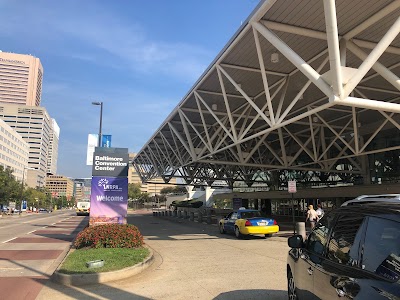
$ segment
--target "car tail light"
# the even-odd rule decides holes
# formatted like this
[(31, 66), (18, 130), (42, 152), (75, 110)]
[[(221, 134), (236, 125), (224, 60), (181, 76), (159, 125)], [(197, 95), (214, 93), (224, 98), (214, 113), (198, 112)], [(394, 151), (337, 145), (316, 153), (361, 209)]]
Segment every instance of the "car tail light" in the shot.
[(276, 220), (274, 220), (273, 225), (277, 225), (278, 224)]
[(245, 225), (246, 226), (252, 226), (251, 222), (248, 220), (246, 220)]

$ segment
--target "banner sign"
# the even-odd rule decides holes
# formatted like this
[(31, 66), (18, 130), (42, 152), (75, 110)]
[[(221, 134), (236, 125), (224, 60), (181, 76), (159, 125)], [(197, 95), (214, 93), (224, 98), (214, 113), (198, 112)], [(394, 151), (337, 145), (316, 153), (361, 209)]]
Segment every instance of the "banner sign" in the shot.
[(92, 177), (90, 211), (90, 225), (94, 225), (110, 223), (114, 223), (125, 224), (126, 222), (128, 197), (128, 179), (124, 178), (100, 176), (101, 177)]
[(93, 157), (92, 176), (122, 177), (128, 177), (129, 161), (129, 156), (127, 148), (112, 148), (96, 147)]
[(111, 137), (113, 136), (109, 135), (102, 135), (101, 147), (105, 147), (107, 148), (111, 147)]
[[(95, 149), (98, 145), (98, 134), (89, 134), (88, 136), (87, 155), (87, 160), (86, 165), (92, 165), (93, 163), (93, 154), (95, 150)], [(111, 147), (111, 143), (112, 135), (102, 135), (101, 140), (101, 147), (105, 147), (107, 148)]]

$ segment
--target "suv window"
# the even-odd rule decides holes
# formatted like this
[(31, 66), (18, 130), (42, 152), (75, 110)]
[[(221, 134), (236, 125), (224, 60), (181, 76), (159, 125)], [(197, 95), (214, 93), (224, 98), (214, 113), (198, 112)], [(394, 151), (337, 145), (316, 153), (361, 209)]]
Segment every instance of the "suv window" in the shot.
[(344, 215), (339, 217), (335, 227), (332, 232), (332, 233), (328, 248), (328, 259), (334, 262), (345, 265), (354, 266), (359, 266), (359, 249), (362, 238), (362, 234), (365, 224), (364, 220), (364, 216), (356, 215), (357, 216), (351, 215)]
[(319, 256), (323, 255), (324, 250), (329, 234), (329, 230), (332, 226), (333, 221), (334, 217), (334, 214), (329, 214), (322, 218), (315, 228), (310, 234), (307, 241), (306, 248), (309, 252), (310, 258), (314, 263), (319, 263), (320, 259)]
[(362, 260), (362, 268), (392, 280), (399, 280), (400, 276), (400, 223), (385, 219), (374, 217), (369, 217), (365, 239)]

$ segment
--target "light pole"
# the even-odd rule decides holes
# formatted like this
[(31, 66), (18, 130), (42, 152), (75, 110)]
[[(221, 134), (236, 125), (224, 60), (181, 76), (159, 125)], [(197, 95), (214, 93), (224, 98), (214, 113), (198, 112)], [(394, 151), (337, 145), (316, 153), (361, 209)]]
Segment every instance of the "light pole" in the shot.
[(29, 167), (24, 166), (23, 168), (23, 172), (21, 186), (21, 192), (20, 199), (21, 203), (20, 212), (22, 209), (22, 204), (23, 198), (24, 186), (25, 174), (25, 170), (36, 170), (36, 169)]
[(101, 147), (102, 131), (102, 120), (103, 106), (103, 102), (92, 102), (92, 105), (99, 105), (100, 107), (100, 121), (99, 130), (98, 143), (98, 147)]

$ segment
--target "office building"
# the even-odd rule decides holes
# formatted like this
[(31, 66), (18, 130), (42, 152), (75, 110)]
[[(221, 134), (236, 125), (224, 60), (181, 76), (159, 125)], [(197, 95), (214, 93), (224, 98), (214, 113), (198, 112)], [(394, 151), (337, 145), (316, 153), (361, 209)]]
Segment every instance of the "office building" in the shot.
[(39, 106), (41, 101), (43, 73), (43, 68), (39, 59), (31, 55), (27, 55), (3, 52), (0, 52), (0, 103), (18, 104), (30, 106)]
[(57, 172), (58, 151), (58, 145), (59, 141), (60, 129), (55, 119), (52, 119), (52, 126), (50, 136), (50, 140), (48, 156), (47, 165), (47, 173), (50, 174), (55, 175)]
[(58, 198), (65, 197), (67, 201), (71, 200), (72, 197), (74, 193), (74, 184), (73, 180), (67, 177), (60, 175), (50, 175), (46, 177), (46, 182), (45, 186), (51, 193), (54, 198)]
[[(0, 118), (22, 136), (23, 140), (29, 144), (28, 166), (35, 170), (27, 169), (27, 185), (32, 187), (43, 186), (46, 177), (48, 166), (48, 159), (50, 143), (50, 138), (52, 131), (52, 120), (44, 107), (36, 107), (13, 104), (0, 103)], [(55, 153), (53, 153), (54, 158)]]
[[(130, 162), (129, 166), (128, 177), (128, 183), (136, 183), (141, 185), (141, 189), (142, 193), (147, 193), (151, 196), (154, 196), (155, 194), (159, 195), (162, 189), (168, 187), (174, 186), (176, 183), (176, 178), (172, 178), (168, 184), (164, 182), (164, 181), (161, 177), (159, 178), (155, 178), (151, 180), (151, 183), (142, 183), (139, 175), (136, 171), (132, 164)], [(132, 161), (133, 159), (136, 155), (136, 153), (129, 153), (129, 161)]]
[(3, 166), (5, 170), (8, 167), (13, 170), (13, 174), (18, 181), (26, 180), (27, 177), (22, 174), (28, 166), (28, 158), (29, 148), (28, 144), (24, 141), (23, 137), (1, 119), (0, 120), (0, 166)]

